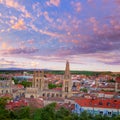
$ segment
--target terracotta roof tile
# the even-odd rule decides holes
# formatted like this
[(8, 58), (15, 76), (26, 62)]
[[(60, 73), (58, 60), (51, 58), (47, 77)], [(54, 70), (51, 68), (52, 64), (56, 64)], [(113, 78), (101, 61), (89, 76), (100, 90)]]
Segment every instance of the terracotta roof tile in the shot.
[(120, 77), (117, 77), (116, 80), (116, 82), (120, 83)]
[(74, 101), (80, 105), (80, 106), (89, 107), (105, 108), (113, 108), (120, 109), (120, 100), (118, 99), (92, 99), (80, 98), (82, 99), (77, 99)]

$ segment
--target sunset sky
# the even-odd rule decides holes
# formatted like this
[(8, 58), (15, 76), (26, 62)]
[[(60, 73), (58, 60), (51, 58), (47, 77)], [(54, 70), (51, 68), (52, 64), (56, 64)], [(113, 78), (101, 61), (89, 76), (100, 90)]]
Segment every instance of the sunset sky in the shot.
[(36, 68), (55, 69), (64, 70), (66, 60), (69, 60), (71, 70), (75, 70), (108, 71), (116, 71), (120, 72), (120, 0), (0, 0), (0, 68), (7, 68), (11, 67), (24, 68)]

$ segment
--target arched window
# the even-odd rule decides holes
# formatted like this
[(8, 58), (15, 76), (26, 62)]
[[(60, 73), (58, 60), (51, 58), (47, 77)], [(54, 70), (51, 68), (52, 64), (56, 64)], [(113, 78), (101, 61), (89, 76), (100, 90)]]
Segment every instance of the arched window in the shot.
[(51, 97), (54, 97), (54, 93), (53, 92)]
[(5, 90), (2, 90), (2, 95), (4, 91)]
[(8, 93), (8, 90), (6, 90), (6, 93)]
[(50, 93), (47, 93), (47, 97), (50, 97)]
[(30, 98), (34, 98), (33, 94), (32, 96), (31, 94)]
[(43, 98), (45, 95), (45, 93), (43, 93)]

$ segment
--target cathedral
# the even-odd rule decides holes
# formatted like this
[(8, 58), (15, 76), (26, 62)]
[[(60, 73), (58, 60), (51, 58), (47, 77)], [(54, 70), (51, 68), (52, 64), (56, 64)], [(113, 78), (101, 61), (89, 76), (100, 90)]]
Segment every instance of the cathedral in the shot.
[(67, 60), (66, 65), (65, 72), (63, 76), (63, 80), (62, 89), (58, 91), (57, 89), (57, 91), (52, 89), (48, 89), (48, 81), (44, 76), (44, 72), (42, 71), (34, 71), (34, 73), (32, 83), (32, 87), (30, 87), (26, 88), (25, 95), (26, 98), (31, 98), (46, 97), (53, 97), (66, 98), (70, 98), (72, 95), (72, 82), (71, 78), (70, 69), (69, 63)]

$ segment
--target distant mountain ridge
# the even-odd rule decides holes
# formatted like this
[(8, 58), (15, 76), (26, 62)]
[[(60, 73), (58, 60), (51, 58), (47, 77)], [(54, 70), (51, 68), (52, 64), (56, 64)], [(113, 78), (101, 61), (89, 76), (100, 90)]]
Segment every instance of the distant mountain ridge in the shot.
[(9, 71), (12, 70), (10, 71), (14, 70), (12, 71), (17, 70), (19, 71), (20, 70), (24, 71), (22, 70), (31, 70), (29, 71), (36, 70), (42, 70), (49, 71), (49, 69), (33, 69), (21, 68), (0, 68), (0, 71), (4, 70), (8, 71), (7, 70)]
[(0, 70), (26, 70), (28, 69), (20, 68), (0, 68)]

